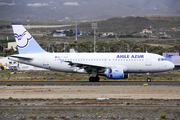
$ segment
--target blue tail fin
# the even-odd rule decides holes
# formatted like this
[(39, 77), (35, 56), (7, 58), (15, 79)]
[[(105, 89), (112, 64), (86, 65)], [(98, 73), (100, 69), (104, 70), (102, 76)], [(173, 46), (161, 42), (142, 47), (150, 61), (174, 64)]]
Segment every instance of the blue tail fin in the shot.
[(38, 53), (45, 53), (46, 51), (42, 49), (39, 45), (35, 40), (23, 26), (22, 24), (16, 23), (12, 23), (12, 26), (16, 42), (19, 53), (19, 54), (23, 54)]

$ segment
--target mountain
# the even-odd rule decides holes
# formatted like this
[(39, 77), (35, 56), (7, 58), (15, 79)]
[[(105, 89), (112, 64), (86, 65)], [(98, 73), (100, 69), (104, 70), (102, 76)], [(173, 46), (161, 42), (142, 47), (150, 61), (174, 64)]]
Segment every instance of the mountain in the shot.
[(132, 16), (143, 16), (146, 14), (157, 14), (176, 15), (180, 15), (180, 1), (178, 0), (71, 0), (67, 2), (67, 0), (50, 0), (52, 1), (46, 0), (33, 0), (29, 1), (25, 0), (0, 0), (0, 20), (15, 20), (13, 21), (22, 20), (27, 20), (28, 15), (31, 21), (53, 20), (57, 21), (58, 20), (68, 19), (73, 20), (85, 20), (100, 19), (104, 19), (113, 17)]
[[(129, 34), (138, 33), (144, 29), (146, 29), (150, 28), (150, 23), (152, 29), (159, 29), (163, 28), (165, 29), (174, 28), (174, 27), (176, 28), (180, 26), (180, 18), (172, 19), (149, 19), (142, 17), (124, 17), (126, 18), (121, 17), (117, 18), (111, 18), (106, 20), (98, 21), (97, 23), (98, 29), (97, 27), (97, 32), (112, 32), (124, 34), (124, 33)], [(78, 25), (78, 29), (80, 29), (82, 31), (86, 31), (93, 32), (92, 25), (91, 27), (91, 22), (85, 22)], [(175, 33), (179, 34), (180, 33), (176, 31)], [(72, 29), (71, 27), (70, 29)]]

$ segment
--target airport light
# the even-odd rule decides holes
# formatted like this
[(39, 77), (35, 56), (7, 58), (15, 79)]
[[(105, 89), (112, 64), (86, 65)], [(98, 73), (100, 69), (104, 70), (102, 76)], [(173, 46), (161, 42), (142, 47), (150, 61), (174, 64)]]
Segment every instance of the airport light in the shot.
[(94, 28), (94, 53), (95, 51), (96, 39), (96, 35), (97, 23), (93, 23), (91, 24), (92, 28), (93, 30)]
[(105, 54), (105, 46), (103, 46), (104, 52)]
[(115, 45), (119, 47), (119, 48), (118, 52), (120, 52), (121, 47), (119, 45)]
[(76, 42), (77, 40), (77, 20), (76, 22)]

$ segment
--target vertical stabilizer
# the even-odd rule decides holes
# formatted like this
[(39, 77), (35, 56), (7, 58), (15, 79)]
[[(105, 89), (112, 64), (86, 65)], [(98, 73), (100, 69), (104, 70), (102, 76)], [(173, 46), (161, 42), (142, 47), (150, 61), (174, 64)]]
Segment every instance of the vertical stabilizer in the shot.
[(16, 42), (19, 53), (20, 54), (24, 54), (39, 53), (45, 53), (46, 51), (42, 49), (39, 45), (35, 40), (24, 27), (22, 24), (18, 23), (12, 23), (12, 26)]

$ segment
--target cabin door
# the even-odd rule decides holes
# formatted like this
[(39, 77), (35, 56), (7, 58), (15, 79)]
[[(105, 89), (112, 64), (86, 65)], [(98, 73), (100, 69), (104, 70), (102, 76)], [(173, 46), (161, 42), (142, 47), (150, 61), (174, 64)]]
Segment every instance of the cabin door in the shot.
[(151, 66), (151, 55), (146, 55), (146, 66)]
[(49, 68), (49, 61), (48, 60), (49, 56), (48, 55), (44, 55), (43, 58), (43, 64), (44, 68)]

